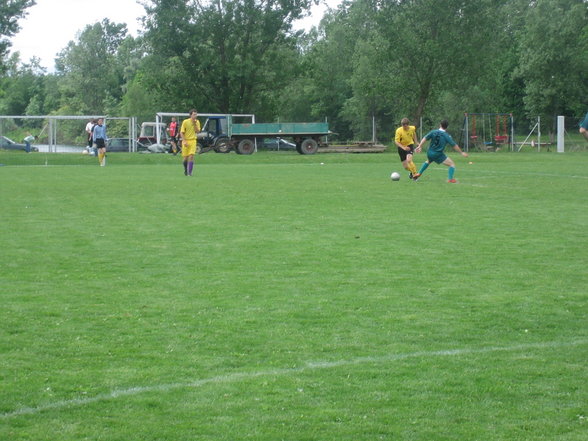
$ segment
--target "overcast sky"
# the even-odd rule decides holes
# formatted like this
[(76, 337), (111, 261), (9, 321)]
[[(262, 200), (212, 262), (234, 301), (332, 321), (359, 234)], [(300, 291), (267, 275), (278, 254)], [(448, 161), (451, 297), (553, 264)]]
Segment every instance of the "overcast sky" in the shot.
[[(131, 35), (136, 36), (140, 25), (137, 19), (144, 15), (144, 8), (135, 0), (36, 0), (36, 5), (27, 9), (28, 15), (19, 21), (21, 31), (11, 39), (12, 45), (11, 52), (20, 52), (22, 62), (27, 62), (34, 56), (40, 58), (42, 66), (50, 72), (54, 72), (54, 60), (59, 52), (66, 47), (69, 41), (75, 40), (77, 36), (87, 25), (99, 22), (106, 18), (115, 23), (126, 23)], [(312, 18), (300, 24), (300, 28), (308, 28), (312, 25), (318, 24), (326, 8), (323, 4), (312, 9)], [(323, 0), (328, 6), (335, 8), (342, 0)]]

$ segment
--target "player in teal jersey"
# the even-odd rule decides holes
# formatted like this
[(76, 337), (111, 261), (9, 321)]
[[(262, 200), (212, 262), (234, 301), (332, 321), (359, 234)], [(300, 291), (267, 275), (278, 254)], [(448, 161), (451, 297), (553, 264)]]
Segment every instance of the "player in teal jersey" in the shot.
[(587, 113), (584, 119), (580, 124), (580, 128), (579, 131), (588, 141), (588, 113)]
[(447, 144), (451, 146), (464, 157), (468, 157), (467, 153), (462, 151), (461, 149), (453, 139), (446, 131), (449, 123), (444, 119), (440, 124), (440, 128), (429, 132), (421, 141), (416, 149), (417, 153), (421, 151), (423, 144), (427, 141), (431, 141), (427, 154), (427, 161), (424, 162), (417, 174), (413, 176), (413, 180), (417, 180), (432, 162), (445, 165), (449, 167), (448, 172), (448, 183), (457, 183), (454, 177), (455, 171), (455, 164), (452, 159), (445, 155), (444, 150)]

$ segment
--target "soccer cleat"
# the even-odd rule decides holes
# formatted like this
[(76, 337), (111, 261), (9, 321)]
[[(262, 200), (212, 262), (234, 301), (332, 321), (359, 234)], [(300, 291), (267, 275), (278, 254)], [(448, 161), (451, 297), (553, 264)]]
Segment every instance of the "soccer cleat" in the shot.
[(412, 175), (412, 179), (415, 181), (416, 181), (420, 178), (421, 174), (419, 173), (415, 173), (417, 174)]
[(411, 171), (409, 174), (409, 179), (413, 179), (413, 174)]
[(455, 179), (450, 179), (446, 182), (451, 183), (457, 183), (459, 182)]

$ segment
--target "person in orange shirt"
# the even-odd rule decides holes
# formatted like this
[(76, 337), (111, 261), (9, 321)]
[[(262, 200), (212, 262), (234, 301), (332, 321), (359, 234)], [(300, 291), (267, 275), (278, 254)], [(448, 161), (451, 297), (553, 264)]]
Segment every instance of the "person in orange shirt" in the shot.
[(178, 124), (175, 117), (172, 117), (171, 121), (168, 127), (168, 133), (170, 137), (170, 143), (172, 148), (172, 152), (175, 156), (176, 155), (178, 150), (177, 147), (178, 125)]

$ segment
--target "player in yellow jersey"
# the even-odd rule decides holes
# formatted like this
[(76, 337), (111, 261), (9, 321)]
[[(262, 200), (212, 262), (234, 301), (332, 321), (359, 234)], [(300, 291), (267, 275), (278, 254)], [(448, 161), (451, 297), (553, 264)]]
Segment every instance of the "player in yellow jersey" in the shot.
[(197, 117), (198, 115), (196, 109), (192, 109), (189, 113), (189, 117), (182, 122), (180, 131), (181, 145), (182, 145), (181, 152), (183, 160), (184, 172), (185, 176), (192, 176), (194, 162), (194, 158), (197, 148), (197, 135), (201, 129), (200, 123)]
[(410, 125), (410, 122), (408, 118), (403, 118), (401, 121), (401, 127), (398, 128), (395, 133), (395, 144), (397, 145), (398, 151), (402, 165), (409, 173), (410, 180), (417, 172), (416, 166), (412, 160), (415, 148), (418, 143), (416, 136), (416, 127)]

